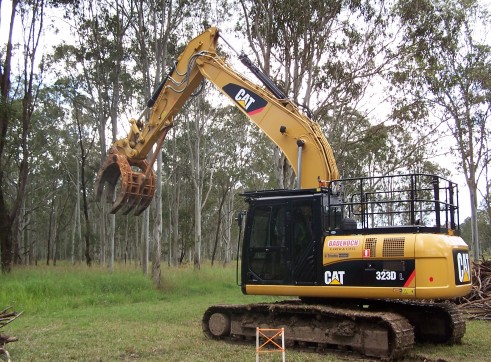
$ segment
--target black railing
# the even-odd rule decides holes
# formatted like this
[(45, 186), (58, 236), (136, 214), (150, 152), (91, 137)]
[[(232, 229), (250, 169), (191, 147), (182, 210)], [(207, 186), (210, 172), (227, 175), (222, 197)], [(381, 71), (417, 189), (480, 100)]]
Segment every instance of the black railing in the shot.
[[(358, 229), (364, 229), (400, 227), (431, 228), (435, 231), (448, 230), (457, 231), (459, 227), (458, 208), (458, 189), (457, 184), (438, 176), (425, 174), (406, 174), (404, 175), (371, 177), (336, 180), (331, 185), (331, 194), (340, 196), (330, 198), (330, 207), (342, 213), (343, 217), (353, 219), (356, 223)], [(329, 229), (333, 230), (340, 225), (329, 225)]]

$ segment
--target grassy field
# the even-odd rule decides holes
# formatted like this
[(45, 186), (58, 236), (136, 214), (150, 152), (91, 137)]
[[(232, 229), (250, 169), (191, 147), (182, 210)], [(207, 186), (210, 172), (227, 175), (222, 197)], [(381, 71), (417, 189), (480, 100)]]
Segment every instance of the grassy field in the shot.
[[(163, 269), (164, 287), (160, 290), (153, 289), (149, 279), (133, 267), (119, 266), (112, 274), (104, 268), (88, 267), (57, 266), (52, 267), (15, 268), (10, 275), (0, 275), (0, 309), (13, 304), (17, 311), (24, 311), (23, 315), (7, 327), (4, 332), (19, 337), (19, 341), (7, 346), (14, 361), (255, 361), (255, 344), (236, 345), (210, 340), (204, 337), (201, 328), (201, 316), (209, 305), (221, 303), (246, 303), (274, 300), (267, 297), (243, 296), (235, 283), (235, 268), (204, 267), (198, 272), (190, 268)], [(491, 342), (490, 323), (473, 321), (467, 323), (467, 332), (461, 345), (451, 346), (417, 345), (404, 361), (485, 361), (490, 361), (489, 353)], [(287, 350), (287, 361), (336, 361), (347, 358), (333, 353), (320, 355), (313, 353)], [(261, 361), (280, 361), (279, 355), (261, 355)]]

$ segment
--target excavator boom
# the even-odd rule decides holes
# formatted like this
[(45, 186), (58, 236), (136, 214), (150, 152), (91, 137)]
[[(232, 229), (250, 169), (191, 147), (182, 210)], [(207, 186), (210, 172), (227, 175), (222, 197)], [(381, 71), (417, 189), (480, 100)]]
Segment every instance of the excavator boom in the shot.
[[(302, 113), (294, 103), (284, 97), (283, 93), (243, 55), (241, 59), (263, 83), (264, 87), (252, 83), (232, 68), (216, 51), (218, 32), (218, 28), (211, 28), (190, 41), (178, 58), (175, 66), (160, 85), (147, 104), (152, 109), (147, 124), (142, 124), (143, 113), (138, 120), (131, 119), (130, 131), (126, 137), (115, 142), (109, 151), (109, 156), (100, 168), (96, 181), (96, 196), (99, 201), (105, 192), (105, 199), (112, 204), (111, 213), (122, 211), (124, 215), (133, 211), (137, 216), (149, 206), (155, 191), (155, 178), (152, 168), (155, 157), (161, 146), (168, 131), (174, 124), (174, 118), (204, 78), (214, 84), (218, 90), (224, 94), (281, 149), (292, 166), (297, 177), (298, 188), (310, 188), (319, 186), (319, 180), (333, 180), (339, 176), (331, 148), (321, 131), (320, 126)], [(147, 157), (156, 143), (157, 145), (152, 157), (147, 162)], [(309, 161), (301, 163), (302, 159)]]

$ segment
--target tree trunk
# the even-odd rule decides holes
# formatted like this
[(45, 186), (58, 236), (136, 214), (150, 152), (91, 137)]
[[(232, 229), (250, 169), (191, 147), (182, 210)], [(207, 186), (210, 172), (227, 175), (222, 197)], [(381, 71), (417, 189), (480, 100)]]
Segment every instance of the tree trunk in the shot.
[[(201, 245), (202, 241), (201, 226), (201, 189), (198, 187), (195, 191), (194, 201), (195, 227), (194, 226), (195, 233), (194, 238), (195, 238), (193, 258), (194, 268), (199, 270), (201, 266)], [(199, 173), (199, 164), (195, 164), (195, 167), (197, 167)]]
[[(480, 159), (483, 154), (479, 154), (476, 158), (475, 151), (475, 139), (473, 138), (476, 134), (471, 118), (466, 118), (467, 122), (463, 123), (455, 122), (458, 126), (458, 135), (457, 139), (459, 147), (459, 150), (462, 161), (464, 173), (469, 191), (471, 208), (471, 232), (473, 257), (476, 262), (479, 259), (481, 255), (478, 227), (478, 205), (477, 196), (478, 190), (477, 186), (478, 182), (477, 172), (479, 163), (476, 159)], [(472, 134), (465, 139), (465, 138), (468, 133)]]
[(14, 222), (19, 219), (20, 211), (28, 181), (29, 161), (30, 154), (29, 151), (29, 134), (32, 115), (35, 107), (34, 103), (37, 96), (34, 83), (36, 78), (34, 71), (39, 66), (35, 60), (35, 58), (41, 35), (43, 31), (44, 7), (44, 0), (31, 3), (31, 11), (29, 23), (24, 26), (29, 29), (29, 35), (26, 40), (27, 54), (24, 63), (24, 96), (22, 100), (22, 133), (21, 140), (22, 158), (20, 163), (19, 176), (17, 186), (17, 193), (11, 215)]
[(223, 212), (223, 207), (228, 193), (228, 189), (225, 189), (221, 196), (220, 202), (217, 214), (218, 217), (214, 243), (211, 260), (211, 266), (213, 266), (219, 242), (220, 236), (221, 225), (223, 216), (222, 214)]
[[(206, 196), (203, 200), (204, 174), (202, 167), (202, 158), (201, 139), (203, 136), (205, 117), (202, 110), (202, 99), (198, 96), (195, 101), (194, 111), (190, 114), (193, 116), (187, 115), (186, 117), (188, 150), (190, 155), (194, 193), (194, 214), (195, 218), (194, 233), (194, 247), (193, 256), (194, 268), (199, 270), (201, 266), (202, 223), (202, 210), (206, 200)], [(211, 180), (209, 185), (211, 188)]]
[(148, 266), (149, 258), (149, 211), (148, 207), (144, 212), (143, 216), (142, 225), (142, 256), (142, 268), (144, 275), (148, 275), (149, 270)]
[[(5, 54), (5, 60), (2, 67), (0, 67), (0, 158), (0, 162), (3, 162), (4, 149), (7, 139), (7, 132), (9, 124), (11, 120), (9, 92), (10, 92), (11, 80), (10, 82), (11, 72), (12, 46), (12, 38), (17, 5), (19, 0), (12, 0), (12, 10), (10, 20), (9, 36)], [(0, 169), (0, 241), (1, 263), (1, 269), (3, 273), (7, 273), (11, 271), (13, 256), (13, 245), (12, 236), (13, 219), (7, 205), (4, 193), (4, 186), (3, 169)]]
[[(159, 287), (161, 283), (161, 259), (162, 225), (163, 220), (162, 217), (162, 153), (160, 149), (157, 149), (158, 154), (157, 159), (157, 184), (156, 193), (152, 205), (154, 209), (153, 213), (154, 217), (153, 228), (153, 248), (152, 277), (154, 286)], [(171, 29), (172, 1), (169, 1), (167, 9), (164, 5), (161, 14), (161, 24), (157, 19), (157, 12), (154, 11), (153, 23), (155, 29), (160, 29), (159, 40), (155, 42), (155, 53), (157, 66), (156, 77), (158, 83), (162, 77), (162, 70), (166, 70), (167, 60), (167, 43)]]
[(109, 233), (108, 237), (109, 239), (109, 257), (108, 266), (110, 271), (114, 271), (115, 250), (115, 233), (116, 223), (115, 214), (110, 214), (108, 215), (109, 219)]
[(71, 239), (71, 264), (74, 265), (76, 260), (76, 256), (77, 252), (76, 245), (80, 245), (82, 239), (81, 236), (80, 208), (80, 170), (78, 164), (78, 160), (75, 156), (76, 162), (76, 181), (75, 183), (76, 201), (74, 209), (74, 219), (72, 232)]
[(181, 186), (179, 174), (179, 167), (177, 164), (177, 145), (175, 128), (173, 131), (172, 163), (173, 168), (172, 173), (172, 183), (171, 201), (169, 204), (169, 211), (170, 223), (172, 230), (172, 236), (168, 239), (172, 240), (170, 247), (169, 245), (170, 255), (170, 264), (173, 265), (180, 264), (181, 257), (178, 252), (179, 244), (179, 221), (180, 199), (180, 194)]
[(58, 250), (58, 229), (57, 204), (55, 199), (54, 198), (54, 203), (53, 218), (54, 218), (52, 226), (53, 227), (52, 236), (52, 243), (53, 247), (52, 254), (53, 262), (53, 266), (56, 266)]
[(28, 197), (27, 204), (29, 204), (29, 212), (26, 213), (25, 228), (25, 237), (24, 241), (25, 257), (25, 265), (32, 265), (33, 257), (33, 245), (31, 237), (31, 227), (30, 227), (32, 215), (32, 197)]
[[(28, 13), (23, 18), (23, 30), (28, 34), (24, 44), (23, 73), (21, 78), (23, 82), (22, 87), (24, 93), (22, 101), (21, 138), (18, 147), (21, 151), (21, 157), (15, 198), (10, 202), (5, 201), (3, 177), (3, 171), (0, 170), (0, 232), (2, 259), (2, 272), (10, 272), (13, 256), (13, 229), (18, 219), (27, 183), (29, 154), (28, 143), (29, 130), (31, 119), (34, 109), (33, 99), (35, 98), (34, 82), (35, 78), (34, 71), (38, 66), (35, 58), (43, 28), (44, 12), (44, 1), (35, 1), (30, 5)], [(9, 34), (3, 71), (0, 70), (0, 86), (1, 90), (0, 101), (0, 164), (3, 160), (3, 153), (7, 138), (7, 132), (11, 114), (9, 110), (9, 99), (12, 51), (12, 38), (14, 22), (18, 0), (13, 0)], [(7, 210), (7, 204), (11, 204), (11, 209)]]
[(84, 236), (85, 242), (85, 258), (86, 264), (90, 267), (92, 264), (92, 260), (90, 246), (90, 241), (91, 225), (89, 215), (89, 209), (87, 195), (87, 183), (85, 175), (85, 168), (86, 160), (88, 155), (83, 144), (82, 129), (78, 115), (78, 111), (75, 107), (75, 116), (78, 132), (79, 140), (79, 144), (81, 155), (80, 159), (81, 161), (80, 170), (81, 184), (82, 194), (83, 208), (85, 224)]
[(481, 255), (479, 235), (478, 226), (477, 193), (477, 187), (472, 187), (472, 183), (468, 181), (468, 187), (470, 195), (471, 207), (471, 221), (472, 241), (472, 245), (473, 257), (475, 261), (479, 260)]
[[(111, 108), (110, 112), (111, 116), (112, 134), (112, 141), (115, 142), (118, 137), (118, 107), (120, 100), (120, 87), (121, 63), (124, 55), (122, 46), (123, 42), (123, 37), (125, 33), (124, 26), (119, 6), (116, 6), (117, 15), (118, 22), (115, 37), (117, 40), (117, 49), (118, 55), (115, 66), (116, 68), (115, 76), (113, 82), (113, 96), (111, 102)], [(114, 267), (115, 251), (115, 238), (116, 218), (116, 214), (109, 214), (109, 268), (112, 272)], [(113, 200), (115, 199), (115, 195), (113, 195)]]
[(77, 203), (76, 203), (74, 208), (73, 217), (74, 221), (73, 221), (71, 237), (71, 243), (70, 241), (71, 247), (70, 258), (72, 266), (73, 265), (75, 265), (75, 243), (76, 229), (77, 209)]
[(228, 264), (232, 261), (233, 255), (233, 249), (235, 245), (232, 240), (232, 228), (234, 224), (234, 217), (235, 219), (234, 210), (234, 192), (229, 192), (225, 206), (224, 231), (225, 235), (224, 237), (225, 241), (224, 252), (224, 258), (223, 262), (224, 266)]
[(26, 256), (25, 252), (28, 248), (25, 248), (24, 231), (26, 227), (26, 219), (27, 215), (26, 208), (26, 197), (23, 197), (22, 201), (22, 205), (20, 209), (19, 216), (15, 221), (13, 228), (16, 232), (17, 235), (15, 239), (14, 248), (14, 264), (22, 264), (23, 260)]
[(2, 254), (1, 255), (2, 272), (7, 273), (11, 271), (11, 267), (13, 258), (12, 245), (12, 222), (6, 208), (3, 198), (3, 193), (0, 189), (0, 228), (1, 250)]
[(161, 250), (162, 228), (162, 154), (159, 149), (159, 153), (157, 159), (157, 186), (156, 193), (152, 202), (153, 212), (153, 242), (152, 265), (152, 275), (153, 285), (156, 287), (160, 287), (161, 283)]
[(174, 265), (179, 264), (180, 257), (178, 252), (179, 248), (179, 239), (180, 241), (179, 232), (180, 232), (179, 225), (180, 196), (181, 186), (177, 176), (178, 173), (177, 166), (174, 170), (174, 179), (173, 186), (174, 190), (173, 195), (173, 201), (171, 204), (171, 209), (169, 214), (172, 218), (171, 224), (172, 228), (172, 244), (170, 248), (171, 250), (171, 264)]
[(290, 189), (294, 187), (295, 181), (295, 175), (292, 168), (289, 163), (285, 156), (278, 147), (274, 147), (274, 157), (276, 165), (274, 169), (275, 174), (277, 182), (277, 187), (281, 189)]
[(51, 204), (49, 217), (48, 232), (47, 243), (46, 256), (47, 254), (46, 261), (46, 265), (50, 265), (51, 254), (52, 244), (52, 235), (53, 227), (52, 227), (54, 215), (54, 200), (52, 197), (51, 202)]
[(99, 259), (100, 265), (104, 265), (105, 263), (106, 240), (108, 236), (107, 233), (106, 222), (106, 218), (108, 205), (104, 202), (100, 210), (99, 219)]
[(487, 148), (487, 158), (485, 170), (486, 188), (484, 199), (486, 212), (488, 225), (491, 225), (491, 176), (489, 172), (489, 168), (491, 165), (491, 150)]

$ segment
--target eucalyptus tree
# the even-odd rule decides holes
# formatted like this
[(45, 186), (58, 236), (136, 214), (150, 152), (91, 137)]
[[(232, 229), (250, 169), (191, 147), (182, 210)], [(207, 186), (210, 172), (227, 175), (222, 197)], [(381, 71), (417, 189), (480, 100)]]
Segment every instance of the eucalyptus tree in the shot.
[[(192, 177), (190, 179), (194, 194), (194, 215), (193, 219), (194, 231), (194, 240), (193, 261), (195, 268), (199, 269), (201, 265), (202, 243), (202, 215), (212, 184), (212, 167), (208, 164), (210, 155), (201, 147), (206, 144), (205, 140), (209, 132), (209, 128), (213, 126), (207, 117), (214, 117), (212, 107), (208, 104), (206, 96), (206, 87), (202, 94), (189, 101), (187, 106), (183, 113), (183, 117), (176, 118), (176, 127), (182, 130), (188, 146), (185, 152), (188, 153)], [(175, 42), (175, 55), (179, 53), (182, 47), (187, 41), (218, 21), (225, 22), (229, 5), (225, 2), (217, 1), (208, 1), (188, 2), (179, 2), (180, 7), (174, 10), (173, 14), (179, 21), (173, 19), (171, 29), (171, 39), (181, 38), (182, 42)], [(169, 191), (180, 201), (182, 184), (178, 178), (175, 182), (169, 183), (169, 187), (174, 187), (176, 192)], [(182, 216), (178, 210), (170, 210), (169, 215), (174, 216), (173, 225), (175, 229), (181, 224), (176, 218)], [(175, 240), (179, 237), (178, 230), (174, 229), (172, 234), (174, 238), (174, 245), (176, 245)], [(189, 118), (188, 114), (192, 115), (193, 119)]]
[[(127, 51), (124, 42), (125, 34), (129, 25), (134, 19), (128, 19), (122, 16), (121, 4), (108, 1), (97, 2), (91, 1), (81, 1), (72, 18), (74, 31), (75, 45), (74, 49), (77, 59), (77, 66), (81, 66), (83, 71), (81, 78), (85, 84), (83, 88), (91, 101), (90, 108), (98, 128), (101, 163), (105, 160), (107, 147), (106, 135), (107, 121), (111, 120), (112, 132), (112, 141), (116, 141), (118, 130), (118, 122), (122, 103), (128, 99), (122, 89), (123, 80), (128, 77), (128, 72), (124, 62), (128, 60)], [(115, 234), (115, 215), (107, 215), (107, 210), (104, 203), (100, 211), (99, 225), (100, 245), (100, 252), (99, 257), (102, 264), (106, 261), (106, 248), (109, 252), (108, 261), (109, 269), (113, 268), (115, 248), (114, 244)], [(109, 229), (106, 228), (107, 218), (109, 222)]]
[[(134, 69), (136, 74), (134, 78), (140, 86), (139, 93), (145, 101), (149, 99), (151, 94), (167, 73), (168, 63), (177, 56), (177, 40), (180, 36), (180, 28), (189, 11), (196, 6), (194, 2), (186, 1), (168, 1), (138, 1), (126, 3), (124, 10), (127, 18), (134, 18), (129, 34), (132, 47), (132, 56), (135, 63)], [(160, 284), (160, 272), (161, 242), (163, 230), (162, 211), (162, 157), (159, 150), (155, 150), (158, 154), (157, 161), (157, 185), (156, 194), (152, 204), (152, 233), (153, 251), (152, 274), (155, 285)], [(143, 266), (144, 272), (148, 272), (148, 259), (150, 244), (150, 223), (150, 213), (147, 209), (144, 214), (144, 253)]]
[(485, 191), (481, 194), (483, 194), (483, 207), (487, 215), (488, 220), (488, 224), (491, 228), (491, 176), (490, 172), (491, 164), (491, 154), (488, 148), (487, 164), (486, 162), (485, 173), (485, 178), (486, 182), (485, 187)]
[(389, 123), (383, 123), (372, 125), (367, 118), (355, 110), (350, 113), (346, 110), (342, 122), (337, 122), (329, 117), (320, 121), (329, 125), (329, 132), (331, 143), (336, 151), (336, 159), (339, 165), (343, 165), (343, 178), (358, 177), (365, 174), (374, 175), (387, 175), (404, 172), (430, 172), (435, 166), (431, 160), (434, 155), (433, 148), (433, 140), (427, 137), (428, 131), (422, 125), (419, 130), (414, 124), (410, 126), (404, 121)]
[(165, 187), (163, 191), (165, 203), (168, 206), (163, 211), (166, 216), (166, 227), (168, 239), (164, 253), (166, 253), (169, 266), (181, 265), (187, 256), (191, 262), (192, 260), (194, 245), (194, 199), (188, 195), (193, 195), (193, 185), (190, 164), (190, 155), (188, 149), (188, 145), (187, 136), (184, 134), (181, 120), (184, 115), (179, 115), (175, 120), (181, 126), (171, 129), (172, 135), (163, 146), (163, 174), (165, 177)]
[[(183, 21), (187, 13), (194, 5), (189, 2), (176, 2), (170, 0), (166, 1), (152, 1), (142, 2), (137, 6), (138, 26), (134, 29), (135, 37), (138, 43), (139, 57), (142, 65), (141, 72), (144, 85), (143, 91), (147, 100), (151, 93), (166, 75), (170, 59), (176, 57), (175, 50), (176, 45), (175, 36), (175, 31)], [(152, 218), (152, 242), (153, 246), (152, 255), (152, 278), (155, 286), (159, 286), (161, 282), (161, 270), (160, 265), (162, 250), (163, 220), (162, 189), (163, 185), (162, 174), (162, 153), (159, 149), (154, 151), (158, 153), (156, 164), (157, 183), (155, 196), (151, 204)]]
[[(11, 4), (10, 24), (5, 53), (2, 52), (3, 64), (0, 68), (0, 188), (0, 232), (1, 262), (2, 272), (10, 272), (13, 258), (13, 244), (14, 232), (18, 226), (19, 218), (27, 184), (29, 169), (29, 147), (28, 142), (32, 115), (36, 106), (36, 96), (41, 82), (42, 66), (39, 72), (39, 44), (44, 27), (45, 4), (43, 0), (24, 2), (13, 0)], [(18, 162), (18, 171), (14, 174), (9, 175), (16, 184), (15, 192), (11, 194), (6, 192), (9, 181), (4, 173), (6, 163), (5, 152), (7, 142), (13, 142), (17, 144), (19, 153), (13, 162)], [(14, 54), (14, 23), (19, 13), (20, 16), (20, 27), (23, 31), (24, 37), (19, 36), (23, 54)], [(22, 125), (18, 137), (9, 137), (10, 128), (13, 121), (17, 121)], [(13, 73), (12, 63), (17, 55), (20, 68), (18, 74)], [(19, 113), (15, 114), (13, 107), (13, 100), (20, 100)], [(13, 74), (20, 77), (17, 79), (11, 79)]]
[(168, 264), (171, 265), (181, 264), (187, 256), (192, 261), (195, 239), (194, 234), (194, 199), (189, 195), (194, 195), (191, 164), (191, 155), (189, 151), (189, 143), (188, 138), (194, 136), (186, 135), (186, 127), (184, 119), (187, 115), (185, 109), (184, 112), (178, 115), (175, 119), (176, 125), (171, 131), (171, 136), (163, 146), (163, 173), (165, 176), (165, 187), (164, 191), (167, 207), (167, 219), (168, 241), (167, 246)]
[(166, 179), (167, 193), (166, 191), (167, 217), (167, 229), (168, 241), (167, 245), (168, 265), (175, 265), (178, 261), (178, 250), (180, 242), (180, 230), (179, 226), (181, 202), (181, 189), (183, 169), (183, 163), (179, 156), (178, 147), (180, 143), (176, 134), (176, 128), (172, 128), (170, 141), (165, 143), (163, 149), (163, 162), (163, 172), (167, 175)]
[[(168, 47), (170, 40), (171, 31), (174, 24), (172, 20), (176, 20), (173, 16), (173, 1), (168, 1), (163, 3), (152, 2), (154, 8), (152, 20), (155, 38), (153, 42), (156, 63), (155, 66), (155, 80), (156, 84), (163, 77), (167, 67), (168, 59)], [(157, 183), (156, 193), (151, 205), (153, 217), (153, 230), (152, 275), (153, 284), (157, 287), (161, 285), (161, 267), (162, 245), (163, 226), (162, 193), (163, 182), (162, 177), (162, 152), (158, 150), (158, 154), (156, 162)]]
[(209, 140), (210, 129), (216, 127), (217, 113), (206, 100), (206, 96), (202, 93), (190, 101), (183, 114), (182, 121), (183, 130), (185, 134), (188, 148), (187, 149), (190, 157), (191, 179), (194, 191), (194, 249), (193, 260), (195, 269), (200, 269), (201, 265), (202, 239), (202, 212), (210, 194), (213, 184), (215, 151)]
[[(31, 250), (35, 245), (37, 252), (33, 255), (37, 258), (42, 251), (40, 243), (44, 240), (50, 240), (46, 226), (50, 224), (46, 216), (50, 214), (50, 204), (59, 211), (52, 215), (52, 219), (57, 221), (57, 227), (51, 235), (57, 235), (60, 242), (58, 251), (65, 250), (67, 246), (64, 242), (67, 238), (66, 231), (74, 219), (73, 215), (77, 204), (79, 188), (76, 187), (76, 181), (73, 177), (73, 170), (78, 169), (78, 163), (74, 157), (78, 152), (75, 128), (69, 123), (69, 112), (64, 94), (60, 89), (66, 86), (62, 81), (59, 85), (46, 86), (39, 92), (37, 108), (33, 115), (31, 126), (30, 147), (30, 165), (28, 191), (26, 195), (27, 201), (25, 209), (25, 214), (30, 223), (26, 226), (30, 232), (26, 232), (24, 243), (28, 255), (33, 254)], [(78, 236), (81, 231), (79, 222), (74, 224), (78, 224)], [(37, 235), (31, 239), (29, 236)], [(52, 257), (57, 257), (56, 252)], [(83, 241), (79, 237), (79, 242)]]
[[(481, 245), (482, 253), (486, 259), (488, 257), (491, 251), (491, 227), (486, 210), (481, 208), (477, 212), (478, 227), (479, 231), (479, 236), (481, 241)], [(461, 237), (468, 243), (472, 243), (472, 221), (470, 217), (467, 217), (460, 226), (461, 230)]]
[(406, 103), (401, 104), (407, 109), (417, 109), (418, 113), (426, 112), (429, 120), (447, 127), (446, 134), (450, 136), (451, 143), (441, 145), (458, 158), (458, 167), (464, 172), (470, 195), (472, 230), (472, 245), (474, 258), (480, 258), (480, 249), (478, 231), (478, 184), (486, 165), (491, 129), (491, 48), (485, 36), (489, 30), (490, 18), (478, 1), (439, 1), (419, 0), (398, 2), (394, 10), (399, 17), (404, 30), (401, 48), (406, 57), (393, 76), (394, 82), (398, 87), (404, 87)]
[(210, 203), (214, 205), (208, 218), (214, 221), (210, 224), (216, 229), (208, 231), (215, 237), (210, 246), (212, 267), (219, 253), (224, 256), (223, 260), (228, 262), (227, 250), (231, 248), (231, 229), (234, 210), (228, 205), (232, 205), (241, 182), (246, 179), (250, 171), (251, 153), (248, 153), (249, 140), (247, 136), (247, 128), (251, 126), (250, 122), (236, 107), (228, 106), (217, 110), (217, 115), (215, 125), (210, 131), (210, 138), (211, 148), (214, 153), (212, 166), (215, 171), (214, 178), (213, 199)]
[[(78, 155), (77, 163), (71, 173), (78, 174), (80, 189), (76, 191), (81, 193), (84, 222), (85, 258), (87, 264), (91, 265), (93, 260), (92, 227), (90, 216), (89, 203), (92, 193), (89, 188), (89, 180), (93, 177), (87, 173), (88, 167), (92, 168), (101, 161), (92, 164), (89, 155), (95, 137), (90, 130), (95, 129), (104, 135), (99, 138), (104, 140), (100, 148), (105, 151), (105, 123), (110, 115), (110, 83), (107, 77), (109, 73), (108, 62), (104, 57), (101, 51), (100, 38), (96, 40), (90, 35), (99, 31), (98, 21), (88, 17), (87, 12), (92, 15), (91, 3), (81, 2), (79, 7), (71, 15), (73, 35), (68, 41), (66, 40), (55, 46), (51, 57), (50, 70), (52, 75), (57, 78), (57, 85), (59, 92), (63, 95), (66, 107), (72, 110), (69, 125), (74, 131), (79, 149), (73, 154)], [(100, 255), (104, 256), (104, 243), (105, 237), (100, 237), (101, 242)], [(100, 229), (105, 235), (104, 223), (100, 223)], [(102, 37), (102, 32), (96, 36)], [(104, 69), (104, 62), (106, 62), (106, 69)]]
[(5, 151), (7, 140), (7, 133), (9, 129), (9, 125), (12, 121), (12, 112), (11, 85), (11, 74), (13, 43), (13, 31), (18, 1), (13, 1), (10, 22), (10, 27), (7, 41), (5, 54), (0, 72), (1, 109), (0, 116), (0, 197), (0, 238), (1, 266), (2, 272), (10, 272), (13, 256), (12, 226), (15, 210), (9, 210), (6, 200), (6, 185), (4, 173), (6, 163), (5, 156)]
[[(359, 162), (344, 164), (350, 158), (346, 156), (346, 144), (363, 135), (371, 134), (372, 122), (382, 125), (388, 120), (382, 115), (370, 115), (376, 105), (384, 101), (383, 97), (375, 98), (369, 91), (381, 82), (385, 73), (396, 60), (396, 55), (393, 50), (394, 35), (389, 31), (391, 19), (383, 2), (362, 1), (358, 2), (346, 1), (327, 1), (310, 0), (299, 6), (297, 1), (283, 1), (241, 0), (244, 15), (245, 31), (254, 54), (262, 69), (279, 83), (290, 97), (302, 106), (306, 112), (319, 121), (333, 147), (341, 171), (344, 176), (353, 174), (351, 170), (360, 166)], [(288, 186), (287, 177), (282, 171), (279, 178), (279, 187)], [(285, 171), (284, 158), (281, 157), (279, 166)], [(356, 143), (351, 143), (351, 151)], [(366, 169), (359, 174), (367, 173)]]

